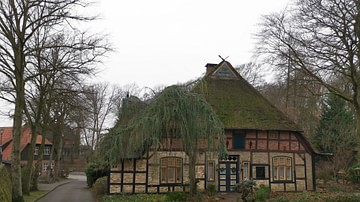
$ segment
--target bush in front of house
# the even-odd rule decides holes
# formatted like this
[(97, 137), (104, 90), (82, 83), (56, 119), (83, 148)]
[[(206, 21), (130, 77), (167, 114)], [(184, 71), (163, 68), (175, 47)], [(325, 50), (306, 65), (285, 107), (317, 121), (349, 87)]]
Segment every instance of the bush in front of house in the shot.
[(265, 201), (270, 198), (270, 195), (271, 191), (269, 187), (264, 185), (260, 185), (260, 187), (256, 190), (255, 195), (256, 202), (257, 201)]
[(108, 170), (107, 167), (98, 163), (90, 163), (86, 165), (84, 172), (86, 173), (87, 179), (87, 186), (91, 188), (97, 179), (104, 176), (108, 176), (107, 175)]
[(253, 201), (255, 200), (254, 195), (254, 188), (256, 185), (257, 184), (253, 181), (251, 180), (245, 180), (235, 185), (234, 186), (234, 190), (242, 194), (241, 198), (242, 198), (243, 201)]
[(95, 182), (92, 187), (92, 192), (96, 195), (94, 196), (101, 197), (106, 194), (107, 194), (107, 176), (103, 176), (105, 177), (98, 178)]
[(356, 168), (360, 168), (360, 163), (356, 163), (352, 165), (348, 170), (347, 181), (349, 181), (354, 184), (356, 184), (360, 183), (360, 176), (357, 176), (355, 170)]
[(168, 192), (166, 196), (166, 201), (177, 202), (182, 202), (187, 200), (187, 195), (188, 197), (187, 193), (183, 192)]
[(216, 194), (216, 185), (212, 184), (210, 184), (207, 186), (207, 190), (206, 190), (208, 194), (208, 195), (212, 196)]
[(12, 184), (10, 174), (6, 168), (5, 167), (5, 166), (0, 164), (0, 174), (1, 178), (0, 183), (0, 201), (11, 201), (12, 199)]

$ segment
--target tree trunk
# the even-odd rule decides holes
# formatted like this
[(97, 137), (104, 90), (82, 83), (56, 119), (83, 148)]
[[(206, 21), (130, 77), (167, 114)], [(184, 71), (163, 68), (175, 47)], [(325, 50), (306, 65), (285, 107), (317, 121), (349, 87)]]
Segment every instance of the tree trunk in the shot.
[(196, 152), (189, 152), (189, 178), (190, 182), (189, 187), (190, 195), (193, 196), (195, 195), (197, 190), (196, 176), (195, 170), (196, 162), (197, 157)]
[[(33, 164), (35, 147), (36, 141), (37, 131), (37, 127), (35, 126), (36, 127), (31, 127), (31, 134), (32, 134), (31, 138), (31, 142), (29, 146), (28, 159), (23, 178), (23, 194), (28, 195), (30, 194), (31, 185), (33, 173)], [(38, 156), (42, 155), (41, 149), (38, 155)]]
[[(13, 143), (11, 159), (12, 159), (11, 165), (12, 181), (12, 191), (13, 189), (12, 198), (12, 202), (24, 202), (22, 190), (21, 173), (21, 165), (20, 146), (20, 142), (22, 130), (22, 119), (23, 111), (25, 104), (25, 86), (24, 75), (25, 58), (20, 48), (19, 52), (15, 53), (15, 70), (16, 90), (15, 107), (13, 123)], [(22, 47), (21, 45), (18, 46)]]
[(12, 159), (11, 165), (12, 181), (12, 188), (13, 192), (12, 197), (13, 202), (23, 202), (22, 184), (21, 179), (21, 166), (20, 162), (21, 158), (20, 153), (20, 144), (22, 125), (22, 112), (24, 105), (24, 85), (22, 79), (17, 79), (17, 83), (15, 107), (14, 119), (13, 130), (13, 143), (11, 159)]
[[(38, 190), (38, 183), (39, 173), (41, 173), (41, 169), (43, 157), (43, 155), (45, 147), (45, 142), (47, 131), (45, 127), (47, 126), (43, 126), (41, 133), (42, 136), (42, 140), (41, 145), (39, 150), (39, 154), (35, 166), (34, 173), (35, 171), (34, 178), (34, 183), (33, 181), (34, 186), (34, 190)], [(50, 170), (51, 168), (51, 162), (50, 164)]]

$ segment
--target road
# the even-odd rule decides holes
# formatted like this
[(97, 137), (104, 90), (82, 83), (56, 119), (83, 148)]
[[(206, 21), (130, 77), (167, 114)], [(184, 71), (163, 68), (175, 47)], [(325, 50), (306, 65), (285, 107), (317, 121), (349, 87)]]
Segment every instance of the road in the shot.
[[(72, 179), (76, 179), (75, 180), (69, 183), (59, 186), (44, 197), (37, 201), (40, 202), (96, 202), (93, 198), (87, 185), (85, 176), (77, 176)], [(73, 176), (69, 176), (70, 179)]]

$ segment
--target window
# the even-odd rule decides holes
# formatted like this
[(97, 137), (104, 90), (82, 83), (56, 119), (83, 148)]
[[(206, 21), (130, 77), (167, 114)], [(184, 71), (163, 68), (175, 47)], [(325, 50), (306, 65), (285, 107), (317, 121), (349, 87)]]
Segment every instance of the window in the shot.
[(265, 179), (265, 166), (257, 166), (256, 169), (256, 179)]
[(50, 165), (46, 162), (44, 163), (43, 164), (43, 171), (47, 171), (49, 166)]
[(207, 177), (208, 181), (214, 181), (215, 179), (215, 161), (208, 161), (207, 166)]
[(292, 180), (292, 158), (288, 157), (273, 157), (273, 180), (280, 180), (278, 181), (285, 180)]
[(242, 165), (243, 176), (243, 180), (248, 180), (250, 179), (249, 170), (249, 162), (243, 162)]
[(161, 164), (160, 171), (160, 182), (164, 184), (181, 183), (182, 183), (182, 159), (178, 157), (163, 157), (165, 158), (161, 158), (160, 163)]
[(235, 133), (233, 136), (233, 149), (244, 149), (245, 143), (245, 134), (239, 133)]
[(39, 153), (39, 146), (35, 146), (34, 155), (38, 155)]
[(49, 146), (45, 146), (44, 151), (44, 155), (50, 155), (51, 149), (51, 147)]

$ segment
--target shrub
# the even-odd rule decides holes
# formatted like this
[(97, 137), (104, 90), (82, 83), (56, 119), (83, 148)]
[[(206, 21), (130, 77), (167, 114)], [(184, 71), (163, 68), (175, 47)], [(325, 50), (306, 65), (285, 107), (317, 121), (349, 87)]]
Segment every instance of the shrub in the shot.
[(245, 201), (254, 201), (253, 190), (256, 185), (256, 183), (254, 181), (250, 180), (246, 180), (239, 183), (234, 186), (234, 190), (240, 193), (242, 193), (242, 200)]
[[(31, 171), (30, 186), (30, 191), (35, 191), (36, 189), (36, 187), (34, 183), (35, 181), (34, 182), (35, 174), (35, 166), (33, 165), (31, 169), (32, 169)], [(26, 166), (22, 166), (24, 167), (21, 167), (21, 176), (29, 175), (26, 172)], [(24, 179), (26, 178), (22, 177), (21, 179), (22, 183), (22, 188), (24, 191), (25, 186)]]
[(0, 164), (0, 174), (1, 178), (0, 183), (0, 201), (11, 201), (12, 199), (12, 184), (10, 175), (8, 171), (5, 167), (5, 166)]
[(103, 165), (101, 165), (97, 163), (90, 163), (88, 164), (87, 164), (84, 171), (85, 171), (87, 178), (87, 186), (91, 188), (96, 180), (101, 177), (106, 176), (107, 176), (107, 168)]
[(188, 200), (187, 199), (187, 194), (184, 192), (169, 192), (168, 194), (167, 192), (166, 201), (176, 202), (180, 202)]
[(334, 173), (333, 171), (331, 162), (326, 161), (322, 160), (323, 161), (319, 161), (317, 166), (316, 173), (317, 178), (322, 179), (325, 185), (326, 183), (334, 178)]
[(212, 196), (216, 194), (216, 185), (210, 184), (207, 186), (207, 191), (208, 195)]
[(360, 200), (360, 196), (353, 194), (351, 195), (340, 195), (329, 197), (325, 200), (328, 202), (358, 202)]
[(93, 193), (98, 197), (100, 197), (106, 194), (107, 192), (107, 176), (103, 176), (105, 177), (98, 178), (93, 185), (92, 188)]
[(266, 198), (267, 200), (270, 196), (270, 192), (271, 192), (270, 188), (264, 185), (260, 185), (259, 189), (257, 191), (256, 189), (255, 196), (256, 201), (266, 201)]
[(360, 177), (357, 176), (355, 172), (355, 168), (360, 168), (360, 163), (356, 163), (352, 165), (348, 170), (347, 180), (351, 182), (352, 183), (357, 184), (355, 183), (360, 183)]

